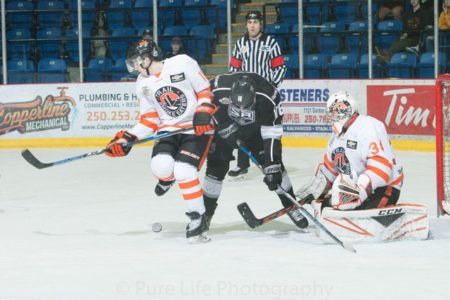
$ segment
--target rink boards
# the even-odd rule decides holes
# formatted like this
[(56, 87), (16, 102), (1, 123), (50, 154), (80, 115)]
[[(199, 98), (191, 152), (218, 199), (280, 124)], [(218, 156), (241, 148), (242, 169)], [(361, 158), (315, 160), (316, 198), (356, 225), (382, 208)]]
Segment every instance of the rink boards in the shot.
[[(118, 130), (130, 128), (139, 120), (139, 106), (135, 91), (135, 84), (128, 82), (117, 82), (113, 83), (81, 83), (14, 85), (2, 86), (0, 93), (0, 148), (61, 147), (102, 147)], [(280, 90), (284, 115), (284, 133), (283, 144), (288, 147), (305, 147), (320, 148), (325, 146), (330, 130), (326, 114), (326, 102), (330, 94), (340, 90), (346, 90), (357, 99), (361, 113), (366, 113), (384, 122), (393, 139), (394, 147), (399, 150), (434, 151), (435, 114), (434, 99), (434, 80), (285, 80)]]

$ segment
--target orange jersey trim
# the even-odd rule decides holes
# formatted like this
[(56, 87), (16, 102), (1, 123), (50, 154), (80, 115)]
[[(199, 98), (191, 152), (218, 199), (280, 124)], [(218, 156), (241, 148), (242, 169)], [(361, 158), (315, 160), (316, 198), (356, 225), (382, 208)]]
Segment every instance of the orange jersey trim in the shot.
[(388, 174), (380, 169), (376, 167), (372, 166), (368, 166), (368, 170), (374, 173), (378, 176), (382, 178), (386, 183), (388, 183), (390, 178)]
[(392, 165), (386, 158), (379, 156), (368, 157), (369, 160), (373, 160), (384, 165), (390, 169), (392, 169)]
[(155, 131), (159, 130), (158, 129), (158, 127), (156, 123), (149, 121), (144, 118), (141, 118), (140, 121), (141, 124), (154, 130)]

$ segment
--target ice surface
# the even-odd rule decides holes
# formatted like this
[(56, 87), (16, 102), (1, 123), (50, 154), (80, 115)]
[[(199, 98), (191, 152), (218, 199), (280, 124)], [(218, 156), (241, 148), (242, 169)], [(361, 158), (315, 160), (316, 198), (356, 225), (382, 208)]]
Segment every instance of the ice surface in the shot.
[[(99, 156), (41, 170), (36, 169), (23, 160), (19, 150), (0, 150), (0, 299), (223, 299), (449, 299), (448, 285), (450, 268), (450, 218), (436, 219), (435, 153), (397, 152), (398, 159), (405, 167), (405, 182), (400, 202), (428, 204), (432, 216), (431, 227), (433, 238), (427, 241), (408, 241), (379, 244), (356, 244), (357, 254), (352, 254), (335, 245), (322, 243), (313, 233), (299, 233), (286, 216), (254, 230), (248, 228), (237, 212), (236, 205), (247, 201), (259, 218), (281, 207), (275, 194), (267, 190), (256, 168), (252, 168), (246, 181), (226, 181), (217, 211), (210, 230), (211, 243), (193, 246), (186, 243), (185, 229), (188, 219), (184, 214), (185, 206), (176, 187), (159, 199), (152, 193), (156, 182), (149, 169), (150, 148), (136, 148), (125, 158), (112, 159), (105, 156)], [(296, 189), (312, 174), (315, 164), (322, 158), (322, 151), (315, 149), (285, 149), (284, 160)], [(92, 149), (33, 149), (33, 153), (45, 163), (90, 151)], [(161, 233), (154, 233), (150, 227), (155, 221), (163, 225)]]

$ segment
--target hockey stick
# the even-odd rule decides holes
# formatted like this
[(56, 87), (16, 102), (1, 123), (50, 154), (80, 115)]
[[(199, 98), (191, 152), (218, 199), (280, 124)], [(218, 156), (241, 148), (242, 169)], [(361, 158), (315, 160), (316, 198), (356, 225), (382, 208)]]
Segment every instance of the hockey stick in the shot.
[[(110, 148), (105, 146), (105, 148), (95, 151), (87, 153), (80, 155), (70, 157), (65, 159), (47, 163), (42, 162), (33, 155), (30, 150), (26, 149), (21, 152), (22, 155), (25, 160), (38, 169), (42, 169), (50, 167), (57, 165), (68, 163), (73, 161), (83, 159), (87, 157), (94, 156), (102, 154)], [(128, 146), (132, 146), (144, 143), (158, 139), (174, 135), (191, 130), (194, 127), (188, 127), (177, 130), (170, 132), (164, 132), (144, 139), (126, 143), (123, 145)]]
[[(255, 228), (267, 223), (275, 219), (284, 215), (297, 207), (294, 204), (288, 207), (283, 208), (266, 216), (262, 218), (257, 218), (254, 214), (249, 206), (245, 201), (237, 206), (238, 210), (245, 221), (251, 228)], [(314, 199), (312, 195), (309, 195), (297, 202), (301, 205), (308, 201), (310, 201)]]
[[(280, 186), (278, 187), (288, 199), (292, 202), (295, 207), (299, 209), (301, 213), (311, 221), (320, 229), (326, 233), (335, 243), (339, 245), (345, 249), (351, 252), (356, 253), (355, 248), (351, 245), (342, 241), (338, 238), (332, 233), (316, 218), (312, 215), (301, 205), (297, 201), (294, 197), (293, 197), (285, 190)], [(246, 148), (242, 142), (238, 138), (237, 143), (239, 147), (252, 161), (260, 170), (264, 175), (264, 170), (259, 162)]]

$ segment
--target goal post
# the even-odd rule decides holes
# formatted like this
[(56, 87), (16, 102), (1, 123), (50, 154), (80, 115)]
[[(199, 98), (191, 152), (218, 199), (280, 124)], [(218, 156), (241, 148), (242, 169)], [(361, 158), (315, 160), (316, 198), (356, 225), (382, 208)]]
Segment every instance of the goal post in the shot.
[(437, 200), (438, 216), (445, 214), (450, 214), (450, 74), (439, 75), (436, 81), (435, 89), (436, 101), (435, 105), (436, 109), (436, 158)]

